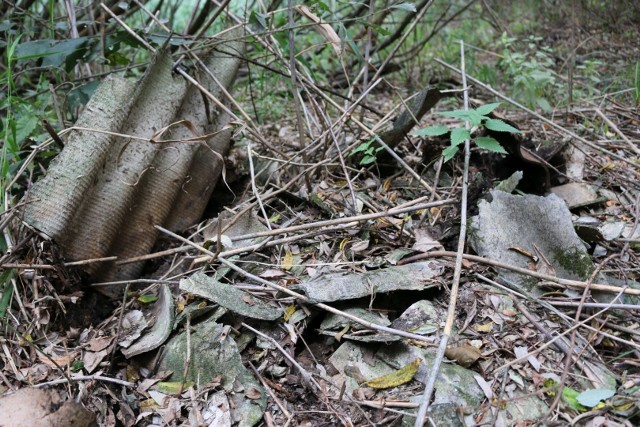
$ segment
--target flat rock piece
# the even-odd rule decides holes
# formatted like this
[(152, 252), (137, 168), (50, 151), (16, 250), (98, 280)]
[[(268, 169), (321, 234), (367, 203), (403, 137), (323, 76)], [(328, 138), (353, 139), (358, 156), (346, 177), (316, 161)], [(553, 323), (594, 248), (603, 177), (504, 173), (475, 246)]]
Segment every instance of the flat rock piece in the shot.
[[(594, 267), (584, 245), (574, 230), (571, 215), (564, 201), (554, 193), (544, 197), (529, 195), (522, 196), (509, 194), (499, 191), (492, 191), (493, 201), (489, 202), (482, 200), (479, 204), (479, 214), (472, 218), (472, 230), (470, 234), (470, 242), (475, 251), (482, 256), (518, 267), (540, 271), (544, 271), (542, 264), (542, 257), (546, 258), (550, 264), (545, 270), (554, 270), (557, 277), (578, 280), (585, 280), (593, 270)], [(501, 270), (499, 275), (515, 284), (530, 289), (538, 280), (524, 277), (511, 271)], [(516, 248), (538, 256), (538, 264), (534, 263), (532, 259)]]
[(360, 273), (333, 273), (319, 276), (309, 281), (297, 285), (291, 288), (306, 294), (310, 298), (318, 302), (329, 302), (353, 299), (400, 290), (422, 290), (439, 285), (435, 279), (443, 273), (445, 267), (434, 260), (416, 263), (379, 269)]
[(558, 186), (551, 188), (551, 192), (565, 201), (569, 209), (573, 209), (599, 203), (606, 201), (606, 198), (599, 197), (595, 189), (591, 186), (587, 184), (577, 183), (569, 183), (564, 185)]

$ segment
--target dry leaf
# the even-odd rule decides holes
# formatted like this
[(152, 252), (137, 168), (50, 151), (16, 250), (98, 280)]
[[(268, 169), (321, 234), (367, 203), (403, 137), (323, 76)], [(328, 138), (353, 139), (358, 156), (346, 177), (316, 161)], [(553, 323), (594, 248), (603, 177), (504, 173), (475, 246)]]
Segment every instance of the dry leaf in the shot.
[(474, 329), (478, 332), (483, 332), (487, 333), (492, 331), (494, 323), (491, 321), (488, 322), (484, 324), (480, 324), (474, 325)]
[(398, 370), (386, 375), (365, 382), (366, 386), (377, 389), (382, 389), (394, 387), (404, 384), (412, 380), (416, 373), (421, 362), (421, 359), (417, 358), (417, 359)]
[(293, 255), (289, 247), (285, 247), (285, 255), (283, 259), (281, 264), (281, 268), (284, 270), (289, 270), (292, 268), (293, 264)]
[(262, 395), (259, 390), (256, 390), (258, 389), (252, 387), (252, 388), (249, 389), (245, 395), (248, 399), (255, 400), (260, 399)]
[(293, 8), (303, 16), (314, 22), (314, 29), (331, 44), (334, 50), (338, 55), (342, 55), (342, 43), (340, 38), (332, 27), (326, 23), (322, 23), (322, 19), (312, 12), (307, 6), (302, 5), (298, 5)]
[(445, 352), (446, 357), (457, 362), (460, 365), (466, 368), (474, 364), (482, 355), (479, 349), (475, 347), (468, 345), (463, 345), (455, 347), (449, 345)]
[(427, 252), (431, 250), (443, 249), (442, 245), (437, 240), (432, 237), (430, 232), (423, 228), (417, 228), (415, 231), (415, 242), (411, 249), (423, 252)]

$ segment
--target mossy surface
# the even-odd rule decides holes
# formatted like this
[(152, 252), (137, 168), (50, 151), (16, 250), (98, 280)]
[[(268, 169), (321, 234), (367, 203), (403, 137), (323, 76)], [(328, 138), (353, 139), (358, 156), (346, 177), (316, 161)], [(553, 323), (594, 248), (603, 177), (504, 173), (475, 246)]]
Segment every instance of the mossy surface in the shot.
[(565, 251), (558, 250), (553, 252), (552, 256), (554, 261), (569, 273), (576, 275), (580, 280), (587, 280), (595, 268), (592, 261), (588, 255), (588, 254), (576, 247), (570, 249)]

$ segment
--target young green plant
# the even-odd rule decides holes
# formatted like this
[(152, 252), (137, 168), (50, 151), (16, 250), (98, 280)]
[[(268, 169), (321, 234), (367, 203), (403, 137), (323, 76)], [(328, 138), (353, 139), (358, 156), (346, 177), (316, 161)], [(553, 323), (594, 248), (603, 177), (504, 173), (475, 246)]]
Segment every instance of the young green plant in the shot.
[(469, 121), (471, 128), (467, 129), (462, 125), (451, 129), (445, 125), (435, 125), (416, 131), (413, 135), (420, 136), (439, 136), (450, 133), (451, 144), (442, 152), (445, 162), (454, 157), (459, 150), (459, 145), (469, 138), (477, 147), (493, 152), (505, 154), (507, 153), (503, 147), (495, 139), (490, 136), (474, 136), (477, 132), (483, 128), (498, 132), (502, 132), (521, 133), (521, 131), (499, 119), (495, 119), (488, 116), (492, 111), (498, 107), (501, 103), (492, 103), (481, 106), (476, 109), (444, 111), (438, 114), (459, 119), (463, 121)]
[(363, 153), (363, 156), (359, 163), (363, 166), (368, 165), (376, 161), (377, 153), (383, 149), (382, 147), (376, 147), (374, 141), (376, 140), (372, 139), (370, 141), (364, 142), (357, 147), (351, 152), (351, 156), (355, 155), (358, 153)]

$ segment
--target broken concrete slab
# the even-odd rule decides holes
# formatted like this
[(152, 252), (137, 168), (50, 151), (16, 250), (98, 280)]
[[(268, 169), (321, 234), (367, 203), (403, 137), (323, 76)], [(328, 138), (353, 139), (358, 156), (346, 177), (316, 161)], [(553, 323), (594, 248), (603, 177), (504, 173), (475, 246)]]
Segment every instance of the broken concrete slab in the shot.
[(574, 209), (601, 203), (607, 200), (607, 198), (599, 196), (596, 190), (593, 186), (586, 184), (574, 182), (551, 188), (551, 192), (555, 194), (565, 201), (569, 209)]
[(353, 299), (394, 291), (413, 290), (423, 290), (440, 285), (436, 280), (444, 271), (444, 265), (434, 261), (424, 261), (400, 266), (396, 266), (367, 271), (363, 273), (333, 273), (319, 276), (309, 281), (301, 283), (292, 287), (293, 290), (301, 291), (314, 301), (321, 302), (329, 302)]
[(210, 319), (197, 324), (193, 331), (189, 332), (185, 331), (173, 337), (168, 341), (158, 367), (160, 371), (172, 371), (171, 382), (192, 381), (199, 388), (218, 378), (230, 401), (231, 417), (239, 426), (251, 426), (257, 424), (261, 419), (267, 403), (267, 395), (264, 389), (244, 366), (234, 339), (228, 334), (229, 328)]
[[(517, 248), (534, 254), (538, 253), (547, 259), (558, 277), (577, 280), (586, 280), (594, 269), (593, 264), (584, 245), (574, 230), (571, 214), (564, 201), (554, 194), (543, 197), (531, 195), (513, 195), (493, 190), (491, 203), (481, 199), (479, 206), (479, 214), (472, 218), (470, 237), (470, 244), (478, 254), (504, 263), (523, 268), (531, 268), (532, 259), (513, 248)], [(528, 290), (532, 290), (538, 280), (515, 273), (504, 269), (500, 269), (500, 276)]]
[(248, 293), (239, 289), (232, 285), (221, 282), (212, 277), (208, 276), (201, 271), (199, 271), (180, 281), (180, 289), (206, 299), (214, 302), (219, 305), (236, 314), (256, 319), (265, 320), (275, 320), (281, 317), (283, 313), (281, 309), (269, 305)]
[[(88, 263), (82, 267), (93, 279), (104, 281), (132, 279), (140, 273), (144, 262), (121, 262), (149, 253), (159, 234), (153, 225), (166, 225), (175, 231), (193, 225), (203, 212), (223, 167), (221, 155), (228, 149), (231, 133), (228, 117), (212, 115), (199, 88), (172, 74), (172, 58), (168, 52), (160, 52), (142, 78), (135, 83), (111, 75), (104, 81), (85, 108), (60, 155), (53, 161), (46, 175), (34, 185), (25, 204), (24, 221), (60, 245), (67, 262), (115, 256), (119, 262)], [(202, 84), (215, 96), (221, 96), (234, 79), (244, 45), (241, 37), (217, 45), (202, 58), (212, 72), (217, 72), (220, 85), (212, 79), (203, 79)], [(118, 297), (123, 288), (103, 288), (104, 293)], [(198, 167), (204, 171), (199, 176), (191, 176)], [(160, 129), (168, 129), (165, 136), (157, 136)]]

